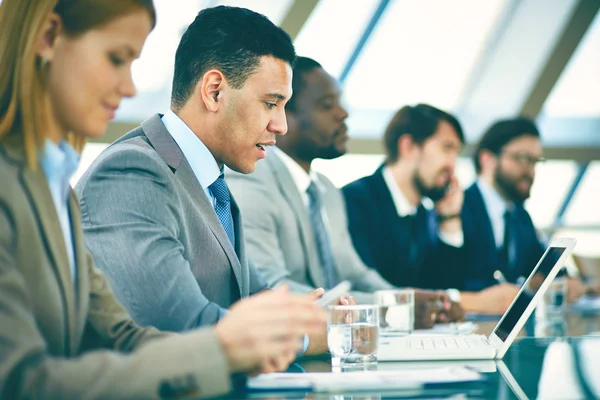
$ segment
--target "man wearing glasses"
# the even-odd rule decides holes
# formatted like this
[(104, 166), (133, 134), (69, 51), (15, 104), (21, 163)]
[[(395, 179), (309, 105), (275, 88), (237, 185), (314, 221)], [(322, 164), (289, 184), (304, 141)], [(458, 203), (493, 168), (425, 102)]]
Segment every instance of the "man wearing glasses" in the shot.
[[(474, 184), (465, 191), (462, 215), (464, 238), (465, 264), (464, 291), (478, 291), (486, 288), (516, 293), (522, 283), (536, 265), (545, 249), (539, 239), (530, 216), (522, 204), (529, 198), (535, 175), (535, 168), (538, 163), (543, 161), (540, 134), (536, 126), (530, 119), (520, 118), (497, 121), (487, 130), (476, 147), (474, 162), (478, 178)], [(578, 297), (583, 289), (579, 281), (574, 279), (569, 279), (570, 298)], [(502, 313), (509, 306), (513, 296), (506, 296), (508, 304), (494, 304), (495, 312)], [(533, 287), (542, 283), (541, 276), (531, 282)], [(547, 273), (541, 270), (538, 274)]]

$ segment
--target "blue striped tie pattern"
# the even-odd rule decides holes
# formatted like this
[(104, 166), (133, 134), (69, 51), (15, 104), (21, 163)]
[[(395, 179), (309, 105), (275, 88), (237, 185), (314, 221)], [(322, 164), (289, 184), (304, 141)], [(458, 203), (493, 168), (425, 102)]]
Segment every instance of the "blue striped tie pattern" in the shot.
[(215, 182), (208, 187), (216, 200), (214, 207), (216, 213), (233, 247), (235, 248), (235, 240), (234, 225), (231, 210), (231, 201), (230, 194), (222, 173)]
[(318, 251), (319, 258), (323, 269), (325, 281), (325, 289), (329, 289), (333, 287), (337, 284), (335, 260), (334, 259), (329, 237), (323, 220), (322, 209), (322, 203), (321, 194), (315, 182), (311, 180), (311, 183), (307, 189), (307, 193), (309, 198), (309, 216)]

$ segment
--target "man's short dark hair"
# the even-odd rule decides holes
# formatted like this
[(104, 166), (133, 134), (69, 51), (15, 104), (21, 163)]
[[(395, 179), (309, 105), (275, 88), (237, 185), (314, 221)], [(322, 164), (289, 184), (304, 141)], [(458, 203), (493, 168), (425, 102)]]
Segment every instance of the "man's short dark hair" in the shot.
[(527, 135), (534, 136), (539, 138), (540, 134), (538, 128), (532, 120), (526, 117), (517, 117), (519, 118), (500, 120), (491, 125), (482, 137), (476, 147), (473, 158), (476, 171), (479, 175), (481, 171), (481, 165), (479, 159), (479, 155), (484, 149), (494, 154), (499, 155), (507, 144), (514, 139)]
[(295, 64), (293, 68), (292, 89), (293, 92), (291, 97), (286, 105), (287, 110), (295, 111), (296, 107), (295, 100), (305, 87), (305, 81), (303, 75), (304, 73), (312, 70), (318, 68), (322, 68), (321, 64), (313, 59), (307, 57), (303, 57), (299, 56), (296, 60)]
[(395, 114), (385, 130), (384, 137), (384, 142), (387, 154), (387, 162), (396, 162), (400, 156), (398, 146), (398, 142), (403, 135), (407, 134), (412, 137), (413, 141), (421, 145), (436, 132), (440, 121), (446, 121), (453, 127), (456, 132), (461, 143), (464, 143), (464, 136), (462, 128), (457, 119), (449, 113), (426, 104), (419, 104), (415, 106), (406, 106), (402, 108)]
[(176, 53), (171, 104), (176, 110), (184, 106), (192, 94), (200, 78), (211, 69), (217, 69), (223, 73), (231, 86), (237, 89), (241, 88), (247, 79), (256, 69), (262, 56), (270, 56), (287, 62), (293, 67), (296, 56), (293, 44), (288, 34), (263, 15), (244, 8), (220, 6), (201, 10), (183, 35)]

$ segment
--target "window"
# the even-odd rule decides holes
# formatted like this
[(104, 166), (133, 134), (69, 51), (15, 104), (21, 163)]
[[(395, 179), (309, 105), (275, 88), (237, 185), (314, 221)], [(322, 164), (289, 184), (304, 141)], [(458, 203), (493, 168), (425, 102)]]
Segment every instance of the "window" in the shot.
[(597, 161), (590, 164), (564, 216), (564, 222), (566, 226), (591, 225), (596, 227), (600, 226), (600, 162)]
[(298, 55), (313, 58), (318, 62), (333, 76), (338, 78), (351, 55), (357, 43), (368, 24), (380, 1), (381, 0), (363, 0), (350, 2), (346, 0), (320, 0), (299, 33), (294, 43)]
[(549, 96), (544, 106), (543, 113), (548, 116), (564, 117), (585, 116), (600, 116), (600, 13), (598, 13), (576, 50)]
[(424, 102), (446, 109), (451, 109), (458, 101), (472, 69), (486, 44), (488, 35), (493, 29), (496, 19), (502, 13), (505, 0), (457, 0), (453, 1), (431, 0), (415, 1), (397, 1), (391, 2), (349, 75), (346, 84), (346, 93), (350, 106), (357, 109), (371, 109), (394, 110), (403, 105)]
[(537, 229), (551, 227), (553, 224), (560, 208), (564, 202), (566, 194), (577, 174), (577, 164), (572, 161), (550, 160), (541, 164), (536, 167), (536, 175), (530, 198), (526, 201), (525, 206), (532, 218), (534, 225)]

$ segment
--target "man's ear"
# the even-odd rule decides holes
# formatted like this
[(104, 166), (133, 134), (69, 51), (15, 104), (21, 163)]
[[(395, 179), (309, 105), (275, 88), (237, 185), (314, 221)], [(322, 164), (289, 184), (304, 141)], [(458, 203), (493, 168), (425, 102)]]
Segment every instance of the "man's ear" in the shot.
[(207, 71), (199, 81), (196, 89), (200, 96), (208, 111), (213, 112), (217, 112), (222, 102), (222, 91), (228, 85), (225, 77), (221, 71), (214, 69), (211, 70)]
[(417, 145), (414, 141), (412, 135), (408, 133), (401, 135), (398, 141), (398, 154), (399, 158), (408, 158), (412, 157), (415, 149)]
[(49, 15), (42, 28), (42, 31), (36, 53), (42, 63), (47, 63), (52, 61), (54, 56), (57, 39), (63, 30), (62, 20), (58, 14), (51, 12)]
[(480, 166), (483, 171), (486, 171), (490, 169), (494, 169), (498, 162), (498, 157), (493, 153), (488, 150), (481, 150), (479, 153), (478, 158)]

